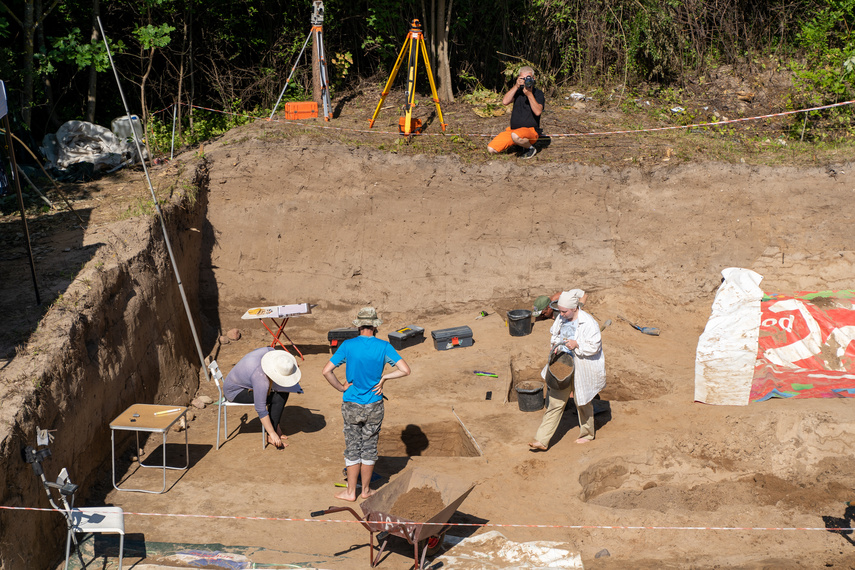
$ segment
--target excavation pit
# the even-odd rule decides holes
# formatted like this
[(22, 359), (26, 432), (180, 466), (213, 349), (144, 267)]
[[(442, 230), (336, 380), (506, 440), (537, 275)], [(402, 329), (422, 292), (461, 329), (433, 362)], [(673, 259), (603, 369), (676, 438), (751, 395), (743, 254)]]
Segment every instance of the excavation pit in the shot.
[(476, 457), (481, 455), (462, 426), (457, 421), (446, 421), (418, 425), (412, 424), (401, 426), (384, 427), (381, 432), (378, 447), (379, 455), (390, 457), (405, 457), (422, 456), (445, 457)]

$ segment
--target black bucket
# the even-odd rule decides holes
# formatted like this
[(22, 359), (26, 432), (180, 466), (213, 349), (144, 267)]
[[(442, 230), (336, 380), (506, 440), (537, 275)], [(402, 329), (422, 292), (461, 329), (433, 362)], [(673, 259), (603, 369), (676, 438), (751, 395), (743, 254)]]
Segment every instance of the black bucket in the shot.
[(530, 310), (513, 310), (507, 312), (509, 332), (511, 336), (525, 336), (531, 333), (532, 329), (532, 323), (531, 319), (532, 313)]
[(541, 410), (544, 406), (544, 392), (543, 383), (539, 382), (532, 382), (528, 381), (521, 383), (515, 387), (517, 394), (519, 409), (524, 412)]

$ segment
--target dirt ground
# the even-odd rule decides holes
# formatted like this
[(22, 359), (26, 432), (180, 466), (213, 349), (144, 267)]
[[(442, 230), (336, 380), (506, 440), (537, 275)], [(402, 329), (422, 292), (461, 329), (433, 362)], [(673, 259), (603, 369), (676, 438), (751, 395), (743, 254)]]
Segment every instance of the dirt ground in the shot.
[[(217, 407), (196, 410), (189, 429), (191, 469), (168, 475), (169, 491), (161, 496), (111, 491), (108, 472), (94, 500), (124, 507), (129, 539), (246, 552), (255, 563), (335, 569), (367, 567), (368, 533), (346, 512), (321, 517), (345, 522), (305, 522), (311, 512), (345, 504), (333, 498), (343, 468), (340, 397), (319, 374), (329, 357), (327, 330), (347, 326), (360, 306), (376, 305), (384, 320), (379, 336), (409, 324), (426, 328), (427, 341), (400, 351), (413, 370), (412, 376), (389, 382), (376, 489), (413, 464), (476, 485), (451, 521), (484, 526), (456, 526), (449, 534), (467, 536), (495, 528), (514, 541), (552, 540), (581, 555), (586, 568), (855, 568), (852, 536), (823, 529), (852, 526), (855, 462), (851, 456), (855, 411), (850, 400), (784, 400), (739, 407), (716, 407), (693, 403), (694, 355), (723, 268), (739, 265), (762, 273), (767, 292), (853, 288), (855, 254), (851, 246), (855, 174), (844, 160), (817, 166), (770, 166), (670, 159), (666, 143), (656, 142), (655, 164), (641, 169), (623, 161), (574, 160), (575, 148), (558, 140), (528, 162), (507, 155), (490, 160), (471, 139), (415, 150), (392, 136), (386, 145), (363, 142), (371, 135), (322, 131), (278, 123), (259, 123), (236, 129), (200, 149), (209, 163), (208, 226), (202, 229), (208, 260), (199, 268), (202, 286), (200, 326), (208, 331), (242, 330), (240, 341), (206, 346), (226, 374), (245, 353), (271, 340), (258, 321), (240, 320), (247, 307), (302, 302), (317, 304), (311, 315), (292, 319), (285, 330), (302, 351), (303, 394), (291, 395), (281, 423), (290, 444), (285, 450), (261, 449), (260, 424), (252, 411), (232, 411), (222, 447), (216, 450)], [(590, 292), (586, 309), (601, 323), (613, 321), (603, 332), (608, 384), (597, 404), (597, 439), (588, 445), (575, 445), (576, 413), (568, 408), (548, 452), (528, 449), (542, 413), (521, 412), (512, 383), (537, 379), (548, 345), (548, 322), (535, 322), (531, 335), (511, 337), (505, 319), (507, 310), (529, 308), (536, 296), (576, 287)], [(125, 183), (90, 187), (80, 201), (98, 214), (96, 200), (126, 187), (119, 211), (131, 211), (146, 189), (125, 172)], [(470, 325), (476, 343), (471, 347), (437, 352), (430, 339), (431, 330)], [(381, 568), (410, 568), (412, 547), (394, 538)], [(132, 485), (159, 485), (155, 470), (127, 471), (130, 448), (120, 458), (120, 470)], [(180, 566), (165, 556), (130, 550), (127, 560)], [(662, 330), (660, 337), (645, 336), (619, 320), (618, 315)], [(165, 188), (178, 160), (154, 171)], [(168, 457), (181, 460), (179, 435), (172, 435)], [(30, 293), (25, 264), (16, 295)], [(191, 518), (143, 515), (139, 513), (209, 515)], [(157, 443), (151, 440), (144, 450), (158, 460)], [(395, 111), (386, 111), (385, 129), (398, 120)], [(204, 384), (201, 393), (216, 398), (214, 385)], [(474, 375), (473, 370), (496, 372), (498, 379)], [(401, 445), (414, 432), (422, 445)], [(104, 219), (100, 231), (125, 222)], [(506, 117), (482, 126), (495, 131)], [(61, 291), (61, 274), (51, 285)]]

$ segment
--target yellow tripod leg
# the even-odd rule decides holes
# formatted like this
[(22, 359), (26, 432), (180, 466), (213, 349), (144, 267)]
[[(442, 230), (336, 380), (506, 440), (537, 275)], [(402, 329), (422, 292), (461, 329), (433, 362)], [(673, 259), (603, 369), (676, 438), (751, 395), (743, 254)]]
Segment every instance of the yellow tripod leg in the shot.
[(369, 128), (372, 128), (375, 121), (380, 112), (381, 108), (386, 97), (390, 91), (391, 86), (401, 65), (404, 54), (410, 42), (410, 36), (408, 35), (403, 45), (392, 71), (385, 85), (379, 101), (369, 124)]
[(405, 112), (404, 131), (404, 135), (410, 135), (412, 131), (412, 113), (415, 102), (416, 84), (417, 66), (419, 49), (419, 45), (423, 45), (423, 39), (420, 33), (410, 32), (410, 48), (408, 74), (407, 87), (408, 91), (407, 96), (407, 102)]
[(435, 83), (426, 48), (424, 38), (421, 36), (420, 44), (427, 71), (432, 94), (441, 126), (442, 131), (444, 132), (446, 128), (446, 124), (444, 122), (442, 113), (435, 85)]

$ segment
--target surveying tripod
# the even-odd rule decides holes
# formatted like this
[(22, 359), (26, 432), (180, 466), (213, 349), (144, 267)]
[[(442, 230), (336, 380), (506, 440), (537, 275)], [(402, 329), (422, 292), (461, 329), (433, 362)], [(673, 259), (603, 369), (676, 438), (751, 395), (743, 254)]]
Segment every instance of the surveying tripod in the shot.
[(433, 98), (443, 133), (447, 125), (444, 123), (442, 113), (428, 56), (423, 33), (418, 19), (414, 19), (390, 76), (385, 86), (378, 104), (370, 121), (369, 128), (372, 127), (379, 113), (403, 60), (405, 53), (409, 47), (409, 57), (407, 81), (407, 101), (404, 107), (405, 113), (401, 120), (400, 130), (403, 135), (420, 132), (421, 123), (417, 119), (413, 125), (412, 113), (415, 103), (416, 75), (419, 53), (421, 52), (425, 64)]
[(323, 29), (324, 11), (323, 0), (314, 0), (311, 21), (312, 27), (295, 62), (277, 101), (269, 118), (272, 119), (281, 100), (310, 39), (313, 39), (313, 55), (318, 64), (320, 85), (324, 119), (328, 122), (332, 117), (332, 108), (330, 100), (328, 77), (323, 40)]

